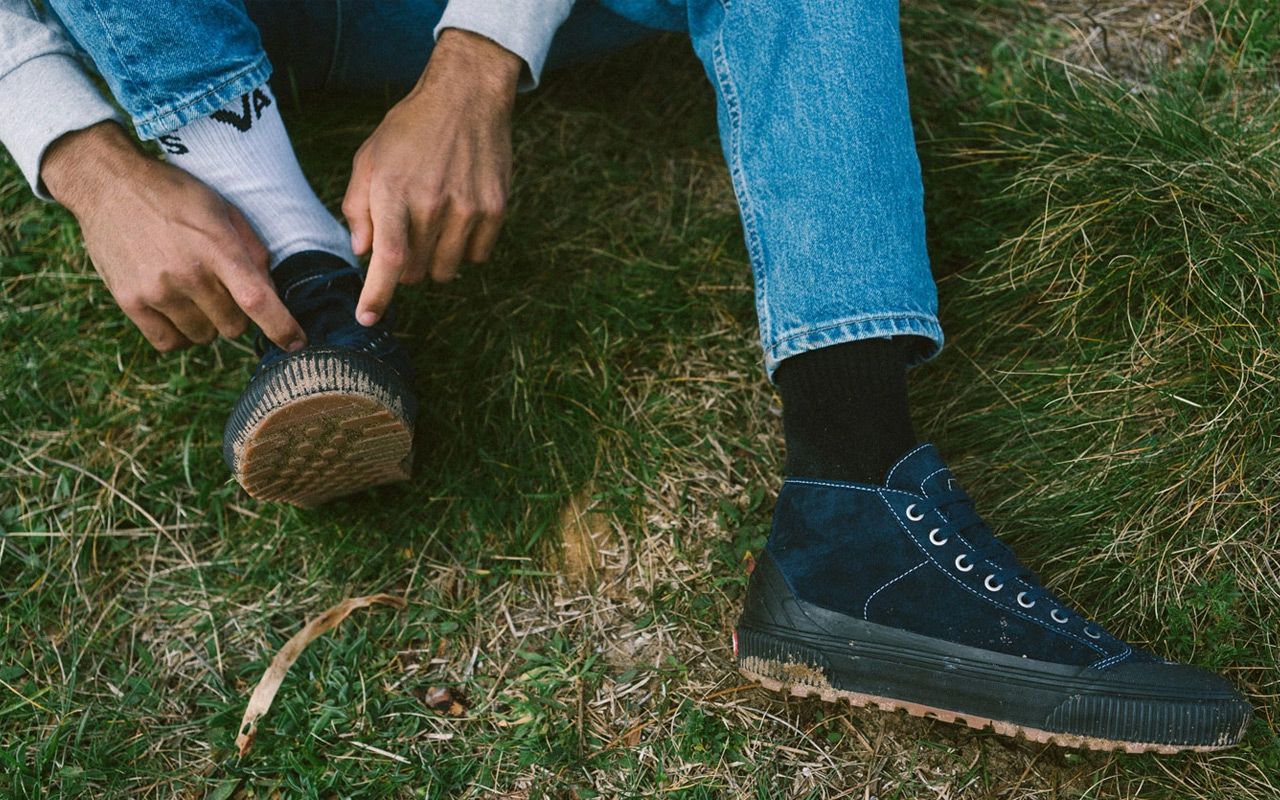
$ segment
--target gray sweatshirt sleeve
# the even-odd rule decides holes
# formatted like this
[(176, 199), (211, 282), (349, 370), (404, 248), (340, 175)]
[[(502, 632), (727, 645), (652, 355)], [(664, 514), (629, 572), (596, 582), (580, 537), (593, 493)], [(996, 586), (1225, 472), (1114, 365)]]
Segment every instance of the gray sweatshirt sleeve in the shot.
[(553, 38), (558, 28), (569, 16), (574, 0), (451, 0), (435, 30), (437, 38), (445, 28), (456, 28), (473, 32), (485, 36), (523, 59), (528, 67), (528, 75), (522, 79), (521, 89), (531, 89), (537, 85)]
[(59, 24), (37, 12), (29, 0), (0, 0), (0, 142), (6, 147), (37, 195), (46, 200), (52, 199), (39, 179), (40, 164), (46, 149), (62, 135), (108, 119), (123, 120), (117, 111), (101, 94), (87, 75), (75, 48)]

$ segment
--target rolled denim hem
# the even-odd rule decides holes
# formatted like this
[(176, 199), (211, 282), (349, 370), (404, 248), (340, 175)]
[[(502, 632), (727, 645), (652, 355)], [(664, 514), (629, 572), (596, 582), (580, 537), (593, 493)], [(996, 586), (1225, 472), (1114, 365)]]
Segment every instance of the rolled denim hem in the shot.
[(184, 97), (157, 107), (145, 118), (133, 118), (138, 137), (145, 139), (155, 139), (172, 132), (195, 119), (210, 114), (244, 94), (266, 83), (272, 73), (272, 66), (265, 54), (252, 65), (233, 74), (217, 85), (193, 97)]
[(908, 366), (914, 366), (936, 357), (944, 343), (943, 331), (936, 318), (928, 315), (904, 314), (889, 316), (861, 316), (813, 330), (795, 333), (765, 347), (764, 353), (767, 377), (772, 382), (775, 370), (783, 360), (801, 353), (851, 341), (902, 336), (917, 337), (918, 345), (912, 347), (908, 357)]

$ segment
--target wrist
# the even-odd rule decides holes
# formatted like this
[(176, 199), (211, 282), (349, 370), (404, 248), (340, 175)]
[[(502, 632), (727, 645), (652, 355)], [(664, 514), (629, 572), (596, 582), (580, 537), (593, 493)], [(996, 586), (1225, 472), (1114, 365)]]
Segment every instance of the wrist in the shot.
[(432, 69), (444, 72), (453, 82), (466, 85), (469, 91), (479, 92), (483, 97), (513, 105), (521, 74), (525, 65), (521, 57), (483, 35), (457, 28), (450, 28), (441, 32), (427, 68), (418, 85), (420, 89)]
[(129, 171), (137, 169), (140, 161), (145, 162), (150, 160), (126, 131), (115, 121), (104, 121), (83, 129), (67, 133), (55, 140), (46, 150), (41, 162), (40, 177), (52, 197), (79, 217), (81, 213), (93, 207), (96, 198), (113, 183), (122, 170)]

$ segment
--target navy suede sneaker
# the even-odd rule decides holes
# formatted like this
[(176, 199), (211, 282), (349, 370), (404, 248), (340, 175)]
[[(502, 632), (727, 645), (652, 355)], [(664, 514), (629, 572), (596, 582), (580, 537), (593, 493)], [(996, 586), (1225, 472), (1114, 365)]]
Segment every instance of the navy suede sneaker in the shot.
[(930, 445), (920, 445), (893, 467), (882, 486), (790, 478), (780, 491), (769, 542), (751, 577), (745, 607), (735, 634), (735, 652), (741, 672), (770, 689), (896, 710), (1065, 746), (1143, 752), (1211, 751), (1233, 746), (1242, 739), (1252, 714), (1249, 702), (1222, 678), (1193, 667), (1169, 662), (1118, 639), (1062, 604), (992, 533)]
[(260, 364), (229, 417), (223, 436), (224, 459), (239, 483), (254, 497), (310, 506), (376, 485), (409, 478), (416, 400), (412, 392), (413, 368), (410, 359), (382, 323), (368, 328), (355, 321), (355, 308), (363, 283), (361, 272), (333, 254), (313, 250), (288, 257), (271, 272), (281, 299), (308, 335), (308, 346), (289, 354), (259, 335)]

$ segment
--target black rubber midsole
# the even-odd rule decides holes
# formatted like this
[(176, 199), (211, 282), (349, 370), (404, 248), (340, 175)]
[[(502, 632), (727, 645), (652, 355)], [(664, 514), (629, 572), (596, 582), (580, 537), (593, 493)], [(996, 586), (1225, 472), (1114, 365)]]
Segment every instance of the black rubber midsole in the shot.
[(1104, 670), (1032, 660), (965, 646), (841, 615), (795, 599), (772, 564), (763, 559), (754, 576), (747, 607), (737, 629), (737, 656), (740, 664), (774, 680), (919, 705), (965, 717), (977, 717), (1043, 731), (1115, 741), (1195, 747), (1229, 746), (1240, 739), (1252, 713), (1248, 701), (1216, 677), (1183, 665), (1151, 663)]

